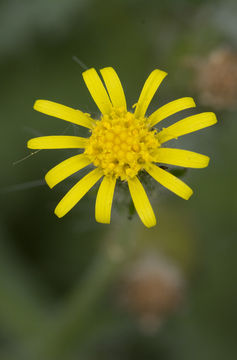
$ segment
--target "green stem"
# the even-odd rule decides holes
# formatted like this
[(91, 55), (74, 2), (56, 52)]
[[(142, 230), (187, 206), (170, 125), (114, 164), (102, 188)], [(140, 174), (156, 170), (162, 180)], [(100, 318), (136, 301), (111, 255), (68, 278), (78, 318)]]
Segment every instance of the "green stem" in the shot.
[[(109, 239), (109, 245), (103, 247), (103, 251), (99, 254), (97, 258), (82, 282), (75, 288), (67, 300), (63, 305), (61, 310), (56, 319), (50, 320), (43, 332), (43, 336), (39, 338), (38, 346), (32, 348), (35, 360), (41, 359), (48, 360), (56, 360), (68, 358), (68, 354), (73, 351), (75, 344), (83, 337), (83, 333), (88, 321), (96, 306), (105, 293), (105, 292), (118, 274), (122, 264), (127, 260), (131, 253), (131, 239), (135, 237), (134, 230), (134, 224), (128, 223), (113, 229)], [(116, 259), (111, 256), (109, 249), (112, 246), (119, 247), (120, 253), (124, 256), (118, 256)]]
[(1, 322), (10, 334), (17, 337), (21, 341), (32, 335), (32, 333), (37, 331), (39, 322), (43, 321), (46, 316), (43, 310), (42, 304), (39, 299), (39, 295), (32, 283), (29, 275), (16, 255), (13, 250), (9, 248), (10, 241), (8, 241), (6, 234), (1, 231), (0, 238), (1, 236), (0, 251), (0, 287), (1, 291), (0, 302), (0, 314)]

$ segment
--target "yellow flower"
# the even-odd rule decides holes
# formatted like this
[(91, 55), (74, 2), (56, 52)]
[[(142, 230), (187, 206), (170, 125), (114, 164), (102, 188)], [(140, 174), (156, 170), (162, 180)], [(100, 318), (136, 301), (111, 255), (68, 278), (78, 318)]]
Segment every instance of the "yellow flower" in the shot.
[(82, 74), (86, 85), (91, 95), (101, 112), (100, 120), (93, 120), (90, 115), (74, 109), (46, 100), (37, 100), (34, 105), (35, 110), (90, 129), (91, 135), (87, 138), (72, 136), (44, 136), (29, 140), (27, 146), (31, 149), (47, 149), (72, 148), (83, 149), (83, 153), (69, 158), (57, 165), (46, 174), (45, 179), (50, 188), (91, 163), (95, 168), (85, 176), (64, 196), (55, 209), (55, 213), (58, 217), (62, 217), (71, 210), (88, 191), (103, 177), (97, 195), (95, 209), (95, 217), (98, 222), (105, 223), (110, 223), (112, 203), (116, 181), (126, 181), (137, 212), (145, 226), (150, 227), (156, 225), (156, 218), (146, 193), (138, 177), (139, 171), (144, 170), (158, 182), (182, 198), (187, 200), (193, 193), (192, 189), (179, 179), (155, 164), (168, 164), (185, 167), (196, 168), (205, 168), (210, 161), (207, 156), (181, 149), (163, 148), (162, 145), (168, 141), (212, 125), (217, 122), (215, 114), (210, 112), (201, 113), (187, 117), (160, 131), (154, 128), (156, 124), (171, 115), (183, 110), (196, 106), (192, 98), (186, 97), (175, 100), (161, 107), (149, 116), (145, 116), (148, 107), (157, 89), (167, 74), (163, 71), (156, 69), (149, 76), (145, 83), (135, 108), (134, 113), (127, 110), (127, 105), (123, 89), (119, 79), (113, 68), (109, 67), (100, 70), (105, 86), (94, 68), (89, 69)]

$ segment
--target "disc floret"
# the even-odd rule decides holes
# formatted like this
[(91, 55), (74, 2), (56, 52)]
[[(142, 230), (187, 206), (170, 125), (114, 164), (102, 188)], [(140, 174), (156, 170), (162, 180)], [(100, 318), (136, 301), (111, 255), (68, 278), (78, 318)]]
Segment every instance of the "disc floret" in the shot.
[(97, 121), (85, 150), (85, 154), (88, 156), (95, 166), (102, 169), (104, 175), (113, 176), (122, 180), (127, 180), (133, 177), (149, 163), (153, 161), (155, 149), (160, 145), (156, 136), (157, 132), (156, 130), (150, 131), (144, 118), (140, 119), (136, 118), (132, 112), (125, 112), (119, 109), (116, 109), (108, 115), (103, 115), (101, 120)]

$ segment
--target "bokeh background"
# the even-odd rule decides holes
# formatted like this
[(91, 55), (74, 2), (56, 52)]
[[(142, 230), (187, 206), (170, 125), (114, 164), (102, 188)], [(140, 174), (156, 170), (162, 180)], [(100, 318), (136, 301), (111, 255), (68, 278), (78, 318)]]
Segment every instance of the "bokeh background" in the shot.
[[(237, 4), (235, 0), (216, 1), (206, 0), (40, 0), (0, 0), (0, 15), (1, 131), (0, 276), (0, 360), (96, 360), (145, 359), (179, 360), (183, 359), (237, 359), (236, 330), (237, 317), (236, 306), (237, 296), (236, 285), (237, 267), (236, 208), (237, 54)], [(118, 190), (113, 208), (112, 224), (108, 226), (97, 224), (94, 219), (95, 186), (65, 218), (58, 220), (52, 212), (59, 200), (83, 172), (67, 180), (52, 191), (45, 185), (44, 174), (73, 151), (41, 151), (31, 156), (25, 144), (33, 136), (68, 133), (77, 134), (83, 131), (62, 121), (33, 111), (32, 106), (36, 98), (48, 99), (97, 115), (97, 110), (82, 80), (82, 67), (72, 58), (76, 57), (88, 67), (100, 68), (113, 65), (121, 78), (130, 107), (136, 102), (145, 79), (155, 67), (169, 72), (149, 108), (150, 112), (169, 101), (184, 96), (193, 96), (199, 105), (197, 111), (215, 111), (220, 122), (215, 126), (181, 138), (178, 146), (209, 155), (211, 159), (210, 166), (203, 170), (179, 171), (185, 180), (195, 191), (188, 203), (157, 185), (152, 196), (152, 203), (159, 223), (153, 230), (144, 228), (137, 216), (131, 214), (128, 194), (126, 186)], [(179, 114), (167, 120), (166, 124), (183, 117)]]

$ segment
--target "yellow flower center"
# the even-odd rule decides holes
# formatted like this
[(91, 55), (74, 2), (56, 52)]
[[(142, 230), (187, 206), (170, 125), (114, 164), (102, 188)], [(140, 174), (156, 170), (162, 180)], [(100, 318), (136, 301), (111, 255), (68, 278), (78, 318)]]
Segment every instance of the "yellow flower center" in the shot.
[(133, 177), (149, 163), (153, 161), (155, 150), (159, 145), (156, 135), (156, 130), (150, 131), (144, 118), (141, 119), (135, 118), (134, 114), (129, 112), (125, 112), (119, 109), (116, 109), (109, 115), (102, 116), (101, 120), (97, 122), (93, 130), (87, 146), (84, 153), (88, 156), (95, 166), (101, 168), (103, 171), (104, 175), (114, 176), (122, 180), (126, 180)]

